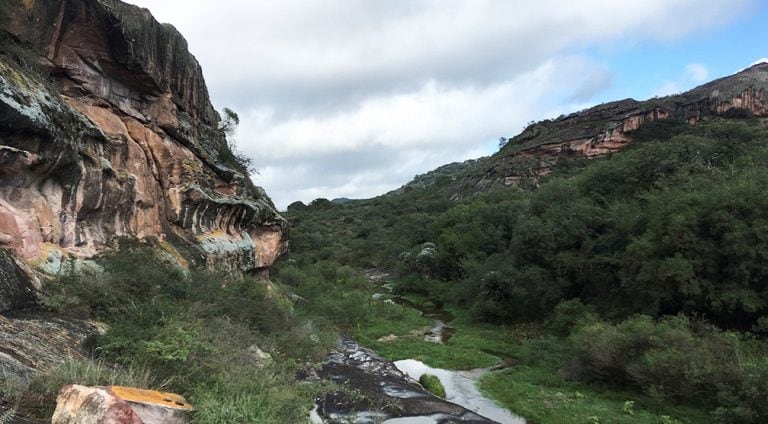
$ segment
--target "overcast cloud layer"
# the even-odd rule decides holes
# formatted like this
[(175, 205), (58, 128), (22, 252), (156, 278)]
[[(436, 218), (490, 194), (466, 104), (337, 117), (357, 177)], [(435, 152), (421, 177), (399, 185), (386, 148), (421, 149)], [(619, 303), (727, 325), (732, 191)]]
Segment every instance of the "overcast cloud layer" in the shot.
[[(493, 153), (499, 137), (516, 135), (526, 123), (586, 107), (613, 82), (611, 66), (583, 54), (591, 48), (625, 48), (639, 42), (669, 43), (701, 30), (724, 25), (746, 11), (753, 2), (749, 0), (554, 1), (408, 0), (393, 1), (307, 0), (257, 1), (229, 0), (127, 0), (150, 9), (158, 20), (174, 24), (187, 38), (191, 49), (201, 63), (215, 106), (232, 108), (240, 114), (241, 124), (236, 138), (241, 150), (252, 157), (261, 174), (252, 176), (257, 184), (264, 186), (280, 209), (296, 199), (306, 202), (319, 197), (371, 197), (401, 186), (416, 175), (446, 163)], [(694, 62), (680, 71), (688, 81), (701, 82), (710, 77), (707, 68)], [(679, 88), (673, 83), (660, 87), (657, 94), (666, 94)]]

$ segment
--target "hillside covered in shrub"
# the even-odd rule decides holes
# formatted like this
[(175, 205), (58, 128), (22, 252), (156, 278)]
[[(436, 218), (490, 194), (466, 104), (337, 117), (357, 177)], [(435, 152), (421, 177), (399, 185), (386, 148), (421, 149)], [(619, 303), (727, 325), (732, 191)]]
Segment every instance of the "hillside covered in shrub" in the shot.
[(633, 132), (633, 144), (621, 151), (596, 160), (561, 160), (556, 170), (532, 187), (494, 189), (453, 201), (438, 190), (400, 190), (377, 198), (337, 204), (319, 199), (306, 206), (295, 202), (286, 213), (293, 224), (290, 263), (299, 268), (330, 259), (356, 267), (395, 270), (398, 276), (396, 291), (469, 312), (474, 320), (500, 325), (539, 322), (546, 333), (555, 335), (569, 352), (559, 360), (562, 376), (589, 384), (606, 384), (651, 395), (668, 402), (691, 404), (717, 412), (722, 422), (760, 422), (765, 413), (757, 400), (768, 393), (760, 382), (767, 371), (764, 336), (768, 319), (768, 219), (764, 213), (768, 206), (768, 133), (758, 118), (718, 119), (692, 126), (679, 121), (657, 121)]

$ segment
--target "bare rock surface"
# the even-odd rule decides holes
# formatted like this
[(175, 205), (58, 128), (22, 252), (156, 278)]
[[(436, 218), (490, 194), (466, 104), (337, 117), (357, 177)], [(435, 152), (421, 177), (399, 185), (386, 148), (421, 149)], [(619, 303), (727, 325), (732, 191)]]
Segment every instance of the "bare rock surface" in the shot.
[(322, 422), (374, 423), (389, 419), (409, 417), (422, 422), (434, 422), (445, 424), (457, 422), (470, 423), (491, 423), (496, 422), (463, 407), (440, 398), (429, 392), (414, 380), (410, 379), (393, 364), (370, 350), (361, 346), (353, 339), (345, 337), (341, 342), (339, 349), (329, 354), (318, 375), (363, 395), (367, 400), (363, 401), (349, 397), (343, 392), (339, 391), (328, 393), (316, 399), (316, 414)]
[(52, 418), (52, 424), (182, 424), (186, 422), (186, 413), (193, 409), (183, 397), (174, 394), (142, 389), (115, 386), (105, 387), (89, 387), (78, 385), (68, 385), (61, 389), (57, 398), (57, 406)]
[[(58, 273), (62, 257), (87, 258), (100, 254), (120, 237), (169, 241), (193, 261), (228, 270), (265, 271), (284, 250), (286, 223), (263, 190), (253, 185), (243, 169), (229, 155), (219, 116), (211, 105), (200, 66), (187, 49), (186, 41), (172, 26), (158, 23), (147, 10), (114, 0), (43, 0), (18, 2), (1, 30), (10, 33), (24, 53), (23, 58), (0, 54), (0, 247), (8, 249), (32, 268), (47, 273)], [(23, 66), (32, 61), (40, 66)]]
[(8, 311), (21, 309), (33, 305), (36, 299), (36, 290), (27, 276), (17, 265), (12, 256), (0, 249), (0, 313)]
[(90, 321), (68, 318), (64, 318), (42, 313), (18, 313), (10, 315), (0, 315), (0, 367), (3, 371), (4, 377), (12, 377), (22, 381), (28, 379), (32, 372), (48, 370), (69, 360), (85, 359), (88, 353), (87, 342), (104, 331), (104, 328), (97, 323)]

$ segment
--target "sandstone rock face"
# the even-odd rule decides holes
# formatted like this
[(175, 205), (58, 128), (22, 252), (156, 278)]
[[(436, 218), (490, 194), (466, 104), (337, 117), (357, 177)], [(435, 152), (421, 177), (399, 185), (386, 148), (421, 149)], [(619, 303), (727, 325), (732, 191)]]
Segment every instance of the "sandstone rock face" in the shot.
[(617, 151), (632, 141), (632, 132), (649, 122), (673, 119), (693, 124), (719, 116), (746, 115), (762, 118), (768, 117), (768, 64), (759, 64), (734, 75), (710, 82), (683, 94), (654, 99), (642, 102), (630, 99), (604, 104), (579, 112), (531, 125), (519, 135), (511, 139), (503, 150), (490, 158), (484, 169), (473, 176), (473, 183), (481, 189), (500, 183), (506, 185), (516, 185), (524, 178), (547, 175), (561, 157), (578, 157), (595, 158)]
[(182, 424), (186, 422), (186, 413), (192, 409), (181, 396), (149, 390), (124, 387), (89, 387), (77, 385), (69, 385), (62, 388), (58, 394), (56, 409), (52, 418), (52, 424)]
[(85, 258), (97, 255), (120, 238), (166, 240), (192, 254), (194, 261), (223, 268), (251, 271), (266, 270), (284, 249), (286, 223), (263, 190), (253, 185), (243, 170), (227, 159), (225, 136), (218, 126), (221, 118), (211, 105), (200, 67), (188, 50), (184, 39), (172, 26), (157, 23), (147, 10), (114, 0), (38, 0), (18, 2), (3, 29), (15, 37), (26, 52), (23, 58), (0, 54), (0, 247), (9, 249), (29, 267), (46, 271), (66, 257)]

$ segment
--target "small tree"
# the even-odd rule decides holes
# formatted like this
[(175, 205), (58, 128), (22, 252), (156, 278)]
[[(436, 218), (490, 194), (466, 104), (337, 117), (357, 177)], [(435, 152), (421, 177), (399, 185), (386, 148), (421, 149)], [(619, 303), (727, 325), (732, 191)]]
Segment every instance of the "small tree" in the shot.
[(234, 135), (240, 122), (239, 115), (230, 108), (225, 107), (223, 110), (224, 117), (219, 124), (219, 130), (223, 131), (226, 137), (226, 145), (223, 145), (220, 154), (221, 158), (225, 161), (246, 172), (259, 174), (258, 169), (254, 166), (253, 159), (249, 157), (238, 149)]
[(499, 150), (503, 149), (508, 142), (508, 139), (505, 137), (500, 137), (498, 146)]
[(228, 138), (233, 136), (236, 129), (240, 122), (240, 119), (238, 114), (229, 108), (225, 107), (223, 110), (224, 116), (222, 120), (219, 125), (219, 129), (221, 130), (226, 134)]

